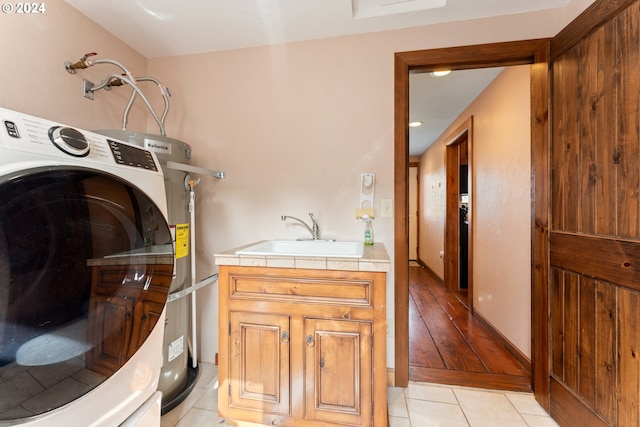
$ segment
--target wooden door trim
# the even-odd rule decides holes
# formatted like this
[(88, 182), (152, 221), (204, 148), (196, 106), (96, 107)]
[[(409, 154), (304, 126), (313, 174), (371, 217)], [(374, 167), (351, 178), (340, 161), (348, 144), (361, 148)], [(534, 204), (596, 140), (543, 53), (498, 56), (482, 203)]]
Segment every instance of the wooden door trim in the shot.
[(400, 54), (396, 54), (394, 64), (394, 218), (394, 309), (395, 325), (394, 329), (395, 347), (395, 374), (394, 385), (407, 388), (409, 379), (409, 336), (408, 332), (409, 322), (408, 315), (409, 281), (408, 228), (408, 171), (409, 147), (408, 143), (409, 99), (409, 64)]
[[(457, 291), (459, 286), (460, 266), (459, 253), (460, 239), (458, 210), (459, 190), (459, 172), (455, 169), (459, 169), (459, 147), (453, 140), (446, 144), (444, 153), (445, 179), (446, 184), (444, 232), (444, 252), (443, 261), (444, 267), (443, 276), (444, 286), (451, 291)], [(456, 226), (451, 226), (453, 222)]]
[(416, 217), (416, 261), (422, 263), (420, 259), (420, 251), (419, 242), (420, 228), (419, 223), (420, 211), (419, 207), (421, 198), (420, 197), (420, 162), (409, 162), (409, 168), (414, 167), (417, 169), (417, 174), (416, 193), (417, 191), (416, 200), (416, 204), (417, 204), (416, 208), (417, 212)]
[(473, 123), (473, 116), (471, 116), (468, 118), (453, 131), (445, 138), (445, 145), (449, 146), (455, 144), (463, 135), (466, 131), (468, 133), (472, 127)]
[[(444, 286), (451, 291), (457, 291), (460, 280), (460, 262), (458, 250), (460, 246), (460, 235), (458, 215), (458, 205), (460, 182), (460, 174), (458, 171), (460, 161), (459, 158), (458, 145), (454, 143), (457, 139), (447, 142), (444, 151), (445, 191), (444, 240), (444, 253), (443, 262), (444, 266), (443, 277)], [(451, 226), (451, 223), (455, 223), (455, 226)]]
[[(548, 73), (541, 73), (539, 65), (548, 59), (548, 39), (531, 40), (395, 53), (394, 65), (394, 186), (395, 208), (394, 236), (395, 358), (395, 385), (401, 387), (408, 386), (409, 377), (408, 270), (408, 131), (409, 109), (409, 72), (428, 71), (444, 67), (452, 69), (466, 69), (499, 66), (532, 64), (532, 132), (533, 172), (533, 183), (537, 186), (542, 186), (540, 190), (532, 189), (534, 225), (540, 223), (544, 231), (548, 221), (548, 201), (542, 194), (548, 194), (546, 189), (548, 178), (544, 154), (538, 152), (537, 147), (548, 147), (548, 81)], [(548, 344), (541, 330), (546, 331), (546, 268), (548, 257), (548, 245), (534, 236), (535, 249), (541, 248), (539, 252), (533, 251), (532, 270), (539, 272), (532, 284), (533, 299), (532, 316), (536, 324), (544, 322), (545, 328), (532, 326), (533, 356), (531, 369), (544, 369), (547, 374), (548, 362), (543, 363), (547, 355)], [(547, 375), (532, 375), (534, 392), (548, 395), (549, 380)]]
[(543, 39), (535, 39), (453, 47), (424, 50), (401, 52), (395, 54), (396, 61), (401, 60), (411, 73), (422, 72), (428, 72), (443, 68), (454, 70), (482, 68), (502, 66), (531, 64), (533, 60), (534, 50), (542, 44), (546, 43), (551, 39), (545, 38)]
[[(454, 191), (447, 184), (446, 197), (446, 208), (444, 238), (444, 283), (451, 291), (459, 291), (459, 274), (460, 262), (458, 252), (460, 235), (459, 231), (458, 204), (459, 196), (458, 192), (459, 182), (453, 183)], [(459, 166), (459, 145), (462, 138), (466, 139), (468, 155), (468, 172), (470, 185), (468, 187), (469, 205), (471, 216), (473, 216), (473, 131), (473, 116), (470, 116), (445, 138), (445, 167), (446, 183), (450, 184), (450, 178), (459, 179), (458, 171), (450, 171), (449, 156), (456, 155), (455, 163)], [(467, 308), (473, 313), (473, 221), (469, 221), (468, 230), (468, 255), (467, 259), (468, 267), (468, 289)], [(450, 218), (457, 218), (452, 228)]]
[(531, 367), (532, 387), (537, 401), (549, 412), (550, 408), (550, 400), (549, 329), (548, 325), (549, 307), (549, 233), (550, 211), (550, 156), (549, 101), (550, 97), (549, 66), (549, 44), (541, 46), (534, 56), (534, 62), (531, 67), (531, 158), (532, 176), (531, 180), (532, 216), (532, 228), (531, 255), (532, 259), (531, 280), (532, 285), (531, 294)]

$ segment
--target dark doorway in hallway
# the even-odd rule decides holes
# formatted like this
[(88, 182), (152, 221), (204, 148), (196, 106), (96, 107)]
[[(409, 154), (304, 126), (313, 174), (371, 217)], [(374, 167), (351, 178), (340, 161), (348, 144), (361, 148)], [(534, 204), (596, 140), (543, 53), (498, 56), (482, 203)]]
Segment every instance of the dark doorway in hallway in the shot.
[(530, 368), (520, 361), (499, 342), (482, 322), (470, 312), (462, 301), (467, 301), (466, 296), (458, 295), (447, 289), (439, 278), (427, 268), (411, 266), (409, 270), (409, 320), (411, 332), (409, 342), (409, 380), (416, 381), (517, 391), (531, 391), (531, 377)]

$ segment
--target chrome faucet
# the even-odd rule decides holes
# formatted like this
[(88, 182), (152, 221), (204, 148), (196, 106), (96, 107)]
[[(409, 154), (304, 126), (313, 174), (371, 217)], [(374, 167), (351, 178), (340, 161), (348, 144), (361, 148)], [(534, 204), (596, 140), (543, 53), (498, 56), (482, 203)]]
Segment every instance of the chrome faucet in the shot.
[(284, 221), (287, 219), (292, 219), (297, 221), (304, 225), (311, 234), (313, 240), (319, 240), (319, 228), (315, 217), (313, 213), (309, 213), (312, 223), (311, 228), (307, 223), (300, 219), (292, 216), (281, 215), (281, 220)]

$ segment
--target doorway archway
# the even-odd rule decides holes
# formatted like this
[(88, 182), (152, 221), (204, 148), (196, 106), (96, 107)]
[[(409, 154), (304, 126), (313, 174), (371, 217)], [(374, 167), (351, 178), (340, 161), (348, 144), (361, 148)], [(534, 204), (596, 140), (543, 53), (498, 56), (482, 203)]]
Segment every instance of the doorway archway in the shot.
[[(547, 63), (548, 39), (521, 41), (398, 53), (395, 56), (395, 131), (394, 135), (395, 201), (394, 255), (395, 275), (395, 386), (407, 387), (409, 376), (408, 345), (409, 341), (408, 310), (408, 187), (408, 168), (409, 74), (415, 72), (426, 72), (438, 69), (450, 69), (454, 70), (529, 64), (533, 64), (531, 86), (532, 110), (532, 152), (537, 153), (532, 161), (540, 179), (546, 179), (546, 147), (548, 143), (546, 115), (548, 99), (546, 93), (548, 82)], [(547, 367), (546, 329), (540, 326), (540, 313), (533, 309), (532, 334), (534, 343), (532, 351), (533, 388), (544, 389)], [(536, 288), (546, 283), (546, 277), (534, 277), (533, 284), (534, 304), (540, 303), (536, 295), (544, 291)], [(545, 212), (547, 201), (541, 196), (534, 194), (534, 211)], [(540, 230), (534, 228), (533, 242), (546, 238), (536, 233), (546, 233), (546, 228)], [(533, 263), (546, 265), (546, 261), (535, 257), (543, 257), (535, 252)], [(543, 188), (544, 180), (541, 184), (536, 182), (534, 188)], [(547, 275), (544, 267), (541, 274)]]

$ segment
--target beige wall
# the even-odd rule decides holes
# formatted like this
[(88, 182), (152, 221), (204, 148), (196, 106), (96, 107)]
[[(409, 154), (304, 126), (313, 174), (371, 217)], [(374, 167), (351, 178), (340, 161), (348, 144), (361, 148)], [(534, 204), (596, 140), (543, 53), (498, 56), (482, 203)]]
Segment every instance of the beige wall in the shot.
[[(223, 181), (203, 180), (198, 189), (198, 215), (199, 243), (197, 249), (198, 275), (203, 278), (215, 270), (212, 253), (262, 239), (293, 238), (306, 235), (304, 230), (280, 222), (281, 214), (305, 217), (309, 211), (317, 215), (323, 236), (347, 240), (362, 239), (363, 225), (354, 219), (354, 210), (358, 202), (360, 173), (376, 173), (376, 208), (380, 213), (380, 199), (393, 199), (393, 52), (551, 36), (564, 25), (564, 12), (559, 10), (479, 20), (417, 28), (272, 46), (149, 60), (149, 72), (173, 88), (172, 113), (167, 123), (167, 135), (187, 141), (194, 147), (194, 164), (227, 172), (229, 178)], [(199, 293), (202, 360), (212, 361), (217, 349), (217, 289), (212, 287)], [(374, 221), (375, 241), (383, 242), (393, 260), (393, 219), (379, 217)], [(387, 283), (388, 321), (393, 322), (393, 270)], [(387, 343), (388, 365), (394, 366), (394, 344), (392, 336)], [(529, 334), (529, 325), (516, 324), (515, 328), (524, 327)]]
[(442, 278), (443, 264), (437, 253), (443, 246), (446, 187), (444, 164), (444, 139), (467, 118), (473, 115), (473, 203), (472, 207), (474, 308), (527, 356), (531, 354), (530, 290), (531, 286), (531, 225), (530, 176), (531, 172), (530, 139), (530, 66), (507, 67), (469, 106), (434, 145), (422, 156), (421, 165), (422, 180), (425, 184), (421, 195), (424, 201), (420, 226), (420, 253), (429, 255), (422, 260)]
[[(124, 88), (115, 89), (110, 92), (98, 91), (93, 102), (82, 96), (82, 79), (86, 78), (96, 84), (112, 72), (121, 73), (115, 66), (97, 66), (72, 75), (66, 72), (63, 65), (66, 60), (76, 62), (87, 52), (97, 52), (99, 57), (116, 59), (132, 70), (135, 75), (146, 74), (147, 59), (62, 1), (56, 0), (45, 3), (46, 13), (39, 15), (0, 14), (0, 55), (3, 65), (0, 71), (0, 107), (14, 110), (87, 129), (121, 127), (122, 117), (130, 91)], [(130, 129), (143, 131), (146, 127), (146, 110), (139, 101), (130, 114)]]
[[(227, 171), (228, 179), (216, 182), (210, 179), (202, 181), (197, 191), (199, 243), (197, 249), (198, 277), (205, 277), (215, 271), (213, 256), (215, 252), (263, 239), (305, 237), (303, 228), (286, 225), (279, 219), (282, 214), (304, 217), (311, 211), (317, 215), (322, 235), (343, 240), (361, 240), (364, 226), (353, 218), (359, 199), (359, 176), (367, 171), (376, 174), (375, 207), (380, 214), (380, 200), (393, 198), (393, 86), (394, 52), (545, 36), (554, 34), (561, 25), (561, 18), (552, 12), (465, 21), (464, 26), (449, 24), (280, 45), (149, 60), (149, 72), (173, 89), (172, 112), (167, 124), (167, 135), (189, 142), (193, 147), (193, 160), (196, 165)], [(214, 286), (199, 293), (202, 360), (212, 361), (217, 349), (217, 294)], [(378, 218), (374, 222), (375, 240), (384, 243), (393, 260), (393, 218)], [(393, 270), (388, 276), (388, 321), (393, 326)], [(394, 367), (394, 344), (391, 336), (388, 342), (388, 365)]]
[[(440, 256), (440, 251), (444, 251), (444, 235), (446, 203), (445, 147), (443, 141), (439, 140), (429, 147), (421, 157), (419, 172), (420, 177), (419, 214), (418, 228), (419, 232), (418, 244), (420, 260), (442, 279), (444, 279), (444, 265), (443, 260)], [(449, 129), (444, 133), (448, 136)]]
[[(364, 225), (354, 220), (360, 173), (376, 173), (376, 207), (379, 213), (380, 200), (393, 198), (393, 52), (553, 36), (575, 13), (561, 9), (337, 38), (223, 52), (148, 60), (61, 1), (47, 2), (47, 12), (41, 16), (0, 15), (0, 51), (5, 63), (0, 75), (0, 106), (90, 129), (119, 127), (129, 91), (99, 92), (92, 103), (81, 96), (81, 79), (85, 77), (97, 84), (107, 72), (107, 67), (69, 75), (61, 65), (66, 60), (76, 60), (86, 52), (97, 51), (100, 57), (116, 58), (138, 74), (147, 73), (162, 80), (173, 91), (172, 106), (167, 122), (167, 135), (190, 143), (194, 149), (194, 164), (227, 171), (229, 179), (218, 182), (205, 178), (197, 188), (198, 277), (202, 278), (214, 272), (213, 253), (260, 239), (305, 235), (303, 230), (280, 222), (282, 213), (302, 217), (313, 211), (319, 219), (322, 235), (342, 239), (361, 239)], [(212, 285), (199, 293), (201, 350), (199, 359), (212, 362), (217, 350), (217, 288)], [(393, 218), (376, 218), (374, 225), (376, 241), (384, 242), (393, 260)], [(139, 102), (131, 116), (130, 129), (158, 132)], [(393, 271), (388, 275), (388, 319), (393, 319)], [(394, 366), (393, 337), (388, 338), (388, 366)]]

